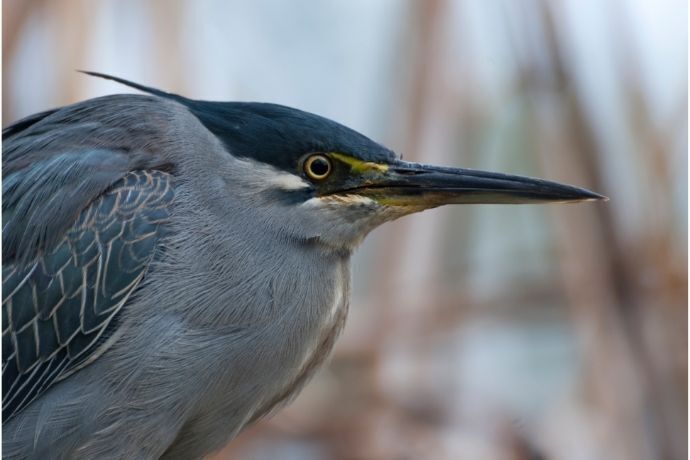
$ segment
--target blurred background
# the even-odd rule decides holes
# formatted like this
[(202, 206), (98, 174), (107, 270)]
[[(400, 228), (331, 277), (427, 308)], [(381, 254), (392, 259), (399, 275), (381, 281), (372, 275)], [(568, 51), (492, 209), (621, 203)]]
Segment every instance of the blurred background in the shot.
[(3, 4), (3, 126), (34, 112), (96, 96), (132, 90), (74, 72), (75, 68), (105, 72), (199, 99), (269, 101), (293, 106), (339, 120), (403, 154), (404, 159), (538, 176), (587, 187), (612, 198), (608, 203), (537, 206), (465, 206), (428, 211), (384, 226), (369, 237), (353, 261), (354, 288), (349, 321), (329, 364), (290, 406), (247, 431), (214, 458), (246, 460), (290, 459), (512, 459), (619, 460), (687, 458), (687, 223), (688, 119), (687, 2), (682, 0), (478, 0), (198, 1), (86, 0), (79, 1), (5, 0)]

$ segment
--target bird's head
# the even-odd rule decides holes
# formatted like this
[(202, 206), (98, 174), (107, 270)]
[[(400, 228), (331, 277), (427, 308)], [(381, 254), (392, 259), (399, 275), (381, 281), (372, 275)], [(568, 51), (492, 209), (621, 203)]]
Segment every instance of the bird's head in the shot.
[(232, 156), (242, 160), (245, 168), (238, 179), (258, 204), (270, 207), (271, 216), (280, 222), (283, 229), (301, 238), (316, 239), (329, 246), (351, 248), (356, 245), (373, 229), (383, 223), (405, 215), (448, 204), (569, 202), (603, 199), (600, 195), (584, 189), (540, 179), (467, 169), (437, 166), (404, 161), (393, 152), (359, 133), (328, 119), (298, 110), (273, 104), (192, 102), (189, 107), (208, 129), (218, 137)]
[(540, 179), (467, 169), (438, 166), (403, 161), (398, 155), (363, 135), (331, 120), (292, 108), (267, 103), (218, 102), (196, 101), (111, 77), (106, 77), (159, 96), (174, 100), (186, 106), (224, 145), (232, 173), (233, 191), (259, 215), (255, 222), (264, 222), (284, 233), (304, 240), (317, 241), (332, 247), (350, 249), (355, 246), (373, 229), (381, 224), (405, 215), (448, 204), (573, 202), (605, 199), (601, 195), (576, 187)]

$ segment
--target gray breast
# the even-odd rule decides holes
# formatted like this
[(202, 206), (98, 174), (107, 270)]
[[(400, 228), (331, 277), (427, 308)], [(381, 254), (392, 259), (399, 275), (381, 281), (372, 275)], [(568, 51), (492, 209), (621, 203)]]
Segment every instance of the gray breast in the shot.
[(296, 396), (327, 358), (332, 350), (335, 342), (345, 324), (349, 303), (350, 278), (349, 271), (349, 260), (336, 270), (337, 276), (332, 291), (332, 299), (320, 307), (317, 306), (319, 318), (318, 324), (312, 336), (303, 338), (309, 343), (301, 357), (301, 361), (297, 367), (293, 377), (278, 394), (255, 415), (254, 419), (262, 416), (276, 407), (286, 403)]

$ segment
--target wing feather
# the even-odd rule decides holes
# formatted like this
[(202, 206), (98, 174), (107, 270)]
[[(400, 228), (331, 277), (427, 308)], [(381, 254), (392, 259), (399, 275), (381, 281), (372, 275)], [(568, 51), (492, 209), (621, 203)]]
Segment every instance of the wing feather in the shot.
[(2, 186), (3, 244), (2, 357), (3, 422), (15, 415), (53, 385), (94, 360), (118, 337), (119, 315), (147, 272), (169, 227), (167, 223), (173, 196), (173, 167), (163, 149), (168, 135), (169, 105), (156, 96), (114, 95), (91, 100), (33, 115), (3, 129)]
[(117, 326), (118, 315), (145, 275), (162, 237), (166, 235), (170, 204), (174, 196), (171, 175), (158, 171), (135, 171), (129, 173), (85, 209), (53, 250), (40, 256), (24, 269), (17, 261), (3, 266), (3, 345), (3, 421), (8, 420), (54, 384), (92, 361)]

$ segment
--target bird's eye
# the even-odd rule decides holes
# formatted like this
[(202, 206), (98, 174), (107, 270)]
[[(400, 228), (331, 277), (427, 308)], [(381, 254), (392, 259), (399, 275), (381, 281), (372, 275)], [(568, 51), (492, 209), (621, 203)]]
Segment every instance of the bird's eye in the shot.
[(328, 177), (332, 170), (331, 160), (327, 157), (320, 154), (309, 156), (304, 163), (304, 171), (308, 177), (314, 180), (322, 180)]

